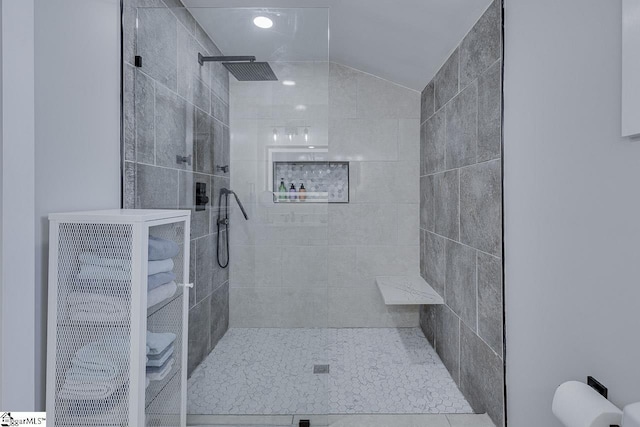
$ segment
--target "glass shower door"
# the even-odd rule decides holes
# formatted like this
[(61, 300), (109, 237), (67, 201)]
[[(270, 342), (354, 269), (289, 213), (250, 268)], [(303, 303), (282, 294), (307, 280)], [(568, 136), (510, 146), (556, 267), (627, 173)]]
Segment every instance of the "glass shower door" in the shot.
[[(328, 228), (330, 203), (348, 201), (348, 169), (343, 165), (332, 165), (328, 156), (329, 78), (328, 45), (328, 8), (135, 8), (125, 9), (125, 198), (132, 207), (192, 209), (191, 249), (194, 290), (189, 304), (188, 423), (200, 425), (299, 425), (300, 420), (311, 420), (313, 426), (327, 424), (330, 368), (329, 349), (329, 307)], [(278, 80), (269, 80), (263, 72), (270, 68)], [(235, 202), (234, 193), (243, 204), (247, 219)]]

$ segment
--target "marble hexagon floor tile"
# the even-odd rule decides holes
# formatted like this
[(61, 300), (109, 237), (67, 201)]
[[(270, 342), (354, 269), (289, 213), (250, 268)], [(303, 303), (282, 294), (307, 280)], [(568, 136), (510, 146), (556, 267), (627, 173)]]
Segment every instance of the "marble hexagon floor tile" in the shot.
[[(258, 414), (262, 415), (285, 414), (409, 414), (474, 413), (443, 364), (419, 328), (295, 329), (231, 328), (210, 355), (196, 368), (188, 382), (188, 414)], [(314, 374), (314, 365), (330, 365), (329, 374)]]

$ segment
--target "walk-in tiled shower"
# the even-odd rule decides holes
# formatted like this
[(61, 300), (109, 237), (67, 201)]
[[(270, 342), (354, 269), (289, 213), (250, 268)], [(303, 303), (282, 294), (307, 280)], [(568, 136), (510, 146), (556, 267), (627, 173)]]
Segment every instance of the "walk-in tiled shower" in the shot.
[[(329, 34), (333, 9), (328, 7), (283, 8), (203, 7), (202, 2), (171, 0), (124, 0), (123, 15), (124, 160), (123, 165), (125, 207), (191, 209), (191, 280), (195, 285), (189, 300), (188, 422), (194, 425), (287, 425), (309, 419), (312, 425), (342, 425), (335, 416), (375, 417), (365, 422), (400, 426), (424, 416), (450, 424), (449, 416), (489, 412), (495, 423), (502, 424), (502, 373), (479, 363), (475, 373), (460, 355), (460, 330), (474, 320), (473, 339), (484, 344), (476, 346), (501, 363), (502, 325), (493, 321), (502, 315), (501, 283), (480, 284), (460, 268), (434, 260), (432, 241), (474, 252), (463, 237), (448, 235), (449, 225), (459, 231), (461, 218), (476, 218), (463, 202), (485, 191), (459, 179), (475, 179), (468, 166), (493, 161), (500, 165), (500, 135), (485, 127), (464, 120), (463, 87), (448, 77), (451, 59), (437, 75), (425, 70), (423, 88), (409, 88), (332, 55)], [(494, 29), (501, 26), (501, 2), (485, 0), (483, 8), (461, 21), (483, 25), (474, 31), (468, 24), (439, 54), (443, 63), (468, 32), (474, 38), (454, 52), (470, 51), (469, 60), (488, 61), (485, 45), (496, 49)], [(427, 308), (419, 303), (396, 305), (384, 299), (375, 280), (379, 276), (422, 277), (441, 295), (445, 305)], [(498, 57), (476, 74), (463, 76), (479, 112), (500, 103), (500, 96), (482, 96), (488, 79), (496, 73), (499, 95), (502, 39), (498, 33)], [(434, 185), (424, 186), (437, 172), (453, 180), (439, 179), (437, 192), (470, 187), (474, 194), (455, 204), (433, 202)], [(488, 251), (477, 241), (478, 264), (486, 258), (500, 271), (499, 241)], [(460, 298), (478, 291), (480, 319), (476, 310), (459, 312)], [(465, 147), (456, 138), (473, 147), (473, 163), (448, 164)], [(501, 401), (488, 403), (477, 397), (479, 392), (498, 393)], [(442, 150), (442, 164), (432, 171), (426, 167), (439, 159), (433, 150)], [(431, 126), (442, 115), (442, 136)], [(480, 147), (491, 156), (475, 161)], [(474, 384), (491, 384), (492, 390), (477, 388)], [(408, 59), (426, 52), (407, 52)], [(434, 221), (445, 229), (427, 227)], [(500, 116), (491, 118), (500, 128)]]

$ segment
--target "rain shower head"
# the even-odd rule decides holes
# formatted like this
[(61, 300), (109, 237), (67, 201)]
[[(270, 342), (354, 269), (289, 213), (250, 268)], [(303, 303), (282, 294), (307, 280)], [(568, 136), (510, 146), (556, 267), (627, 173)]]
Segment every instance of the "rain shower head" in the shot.
[(202, 65), (206, 62), (221, 62), (230, 73), (239, 81), (277, 81), (278, 79), (268, 62), (256, 62), (254, 56), (216, 56), (206, 57), (199, 53), (198, 56), (198, 62)]

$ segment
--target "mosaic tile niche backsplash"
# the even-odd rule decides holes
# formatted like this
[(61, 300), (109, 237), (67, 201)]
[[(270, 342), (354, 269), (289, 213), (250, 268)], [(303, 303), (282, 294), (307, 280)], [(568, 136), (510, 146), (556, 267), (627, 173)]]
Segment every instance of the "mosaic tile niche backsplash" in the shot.
[[(349, 162), (274, 162), (273, 190), (275, 202), (349, 203)], [(285, 196), (279, 189), (282, 180), (287, 192)], [(298, 193), (302, 183), (307, 193)], [(297, 193), (289, 192), (292, 183), (295, 187)]]

